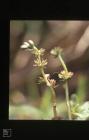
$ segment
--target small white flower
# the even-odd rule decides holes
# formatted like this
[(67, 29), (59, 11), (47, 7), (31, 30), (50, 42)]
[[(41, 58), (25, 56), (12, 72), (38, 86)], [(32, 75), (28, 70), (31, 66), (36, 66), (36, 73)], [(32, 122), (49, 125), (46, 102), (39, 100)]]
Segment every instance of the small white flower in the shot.
[(22, 49), (26, 49), (27, 47), (28, 46), (24, 44), (22, 45), (21, 46)]
[(29, 46), (29, 43), (25, 42), (23, 43), (28, 46)]
[(31, 40), (27, 41), (32, 45), (34, 45), (34, 42)]
[(29, 43), (25, 42), (23, 43), (25, 44), (21, 45), (21, 48), (25, 49), (29, 47)]

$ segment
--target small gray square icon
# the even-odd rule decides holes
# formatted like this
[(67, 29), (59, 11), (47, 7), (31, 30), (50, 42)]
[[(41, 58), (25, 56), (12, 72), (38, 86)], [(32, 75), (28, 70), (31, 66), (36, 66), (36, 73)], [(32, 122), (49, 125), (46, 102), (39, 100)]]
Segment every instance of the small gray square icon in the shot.
[(11, 137), (11, 133), (12, 129), (3, 129), (3, 137)]

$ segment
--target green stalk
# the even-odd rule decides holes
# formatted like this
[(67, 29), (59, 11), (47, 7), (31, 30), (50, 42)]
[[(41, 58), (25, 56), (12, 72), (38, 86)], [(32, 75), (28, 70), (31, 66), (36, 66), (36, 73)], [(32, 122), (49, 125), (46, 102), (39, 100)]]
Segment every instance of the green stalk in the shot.
[(64, 69), (64, 70), (68, 72), (68, 70), (65, 63), (60, 54), (59, 53), (58, 57)]
[[(64, 86), (65, 88), (66, 99), (66, 103), (67, 107), (68, 115), (69, 120), (72, 120), (71, 110), (69, 98), (69, 94), (68, 81), (66, 79), (66, 82)], [(65, 71), (68, 72), (68, 70), (64, 61), (61, 56), (62, 55), (58, 55), (58, 57)]]
[(50, 89), (52, 93), (52, 96), (53, 106), (54, 118), (57, 118), (57, 114), (56, 105), (56, 95), (54, 90), (52, 86), (50, 86)]
[(50, 88), (52, 95), (53, 108), (54, 118), (57, 118), (57, 114), (56, 105), (56, 96), (55, 92), (53, 88), (47, 79), (47, 77), (45, 75), (44, 70), (41, 66), (41, 72), (43, 77), (45, 81), (47, 86)]
[(69, 98), (69, 93), (68, 82), (65, 83), (65, 88), (66, 98), (66, 102), (68, 114), (69, 120), (72, 120), (71, 110)]

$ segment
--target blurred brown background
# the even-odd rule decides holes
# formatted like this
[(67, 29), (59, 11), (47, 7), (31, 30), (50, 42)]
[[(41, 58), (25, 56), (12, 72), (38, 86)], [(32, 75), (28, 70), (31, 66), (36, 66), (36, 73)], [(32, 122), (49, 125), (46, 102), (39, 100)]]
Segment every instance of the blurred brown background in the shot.
[[(57, 47), (59, 46), (63, 48), (64, 52), (64, 58), (66, 63), (69, 70), (74, 72), (74, 77), (70, 80), (69, 84), (70, 90), (70, 94), (74, 93), (76, 92), (78, 80), (80, 75), (82, 75), (87, 79), (86, 86), (86, 91), (87, 97), (86, 95), (86, 100), (89, 100), (89, 48), (89, 21), (64, 21), (60, 20), (56, 21), (49, 20), (45, 21), (39, 20), (14, 20), (10, 21), (10, 75), (9, 73), (10, 79), (10, 102), (13, 103), (22, 103), (27, 102), (27, 100), (37, 99), (35, 100), (38, 101), (42, 94), (42, 92), (45, 87), (45, 86), (42, 87), (36, 84), (36, 77), (38, 77), (39, 71), (37, 68), (33, 67), (33, 56), (28, 52), (24, 51), (20, 49), (20, 46), (24, 41), (33, 40), (38, 47), (41, 48), (45, 48), (46, 50), (46, 56), (48, 60), (48, 62), (47, 69), (44, 71), (47, 73), (53, 73), (60, 70), (58, 61), (52, 57), (49, 53), (52, 48)], [(56, 93), (61, 92), (59, 93), (64, 92), (62, 88), (58, 87), (56, 90)], [(60, 96), (65, 96), (62, 94), (60, 94)]]

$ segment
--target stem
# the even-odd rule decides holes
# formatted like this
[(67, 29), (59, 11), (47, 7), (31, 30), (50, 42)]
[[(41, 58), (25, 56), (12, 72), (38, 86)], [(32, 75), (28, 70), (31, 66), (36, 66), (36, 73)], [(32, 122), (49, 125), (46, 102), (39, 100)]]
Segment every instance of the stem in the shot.
[[(68, 81), (66, 81), (65, 84), (65, 89), (66, 99), (66, 103), (67, 107), (68, 115), (69, 120), (72, 120), (71, 110), (69, 98), (69, 94)], [(68, 72), (68, 70), (64, 61), (61, 56), (62, 55), (58, 55), (58, 57), (65, 71)]]
[[(46, 84), (50, 89), (52, 93), (53, 109), (54, 117), (55, 118), (57, 118), (57, 114), (56, 105), (56, 95), (54, 89), (50, 83), (45, 75), (44, 70), (44, 68), (43, 67), (39, 67), (41, 71), (43, 77), (46, 83)], [(41, 57), (39, 53), (38, 58), (41, 65), (42, 62)]]
[(68, 72), (68, 70), (64, 61), (61, 56), (62, 55), (58, 55), (58, 57), (64, 69), (64, 70)]
[(41, 72), (43, 77), (45, 81), (47, 86), (50, 88), (52, 95), (53, 108), (54, 118), (58, 117), (57, 116), (56, 103), (56, 95), (54, 90), (53, 87), (52, 87), (47, 79), (47, 77), (45, 75), (44, 70), (41, 66)]
[(50, 86), (50, 89), (52, 93), (52, 96), (53, 100), (52, 98), (53, 104), (53, 106), (54, 118), (57, 118), (57, 114), (56, 105), (56, 95), (54, 89), (53, 90), (52, 86)]
[[(51, 86), (50, 85), (49, 81), (48, 81), (46, 76), (45, 75), (43, 67), (40, 67), (41, 72), (44, 79), (47, 85), (47, 86)], [(41, 64), (41, 58), (39, 54), (38, 58)]]
[(66, 99), (66, 103), (67, 107), (69, 120), (72, 120), (71, 110), (70, 106), (69, 95), (68, 82), (66, 80), (65, 87)]

